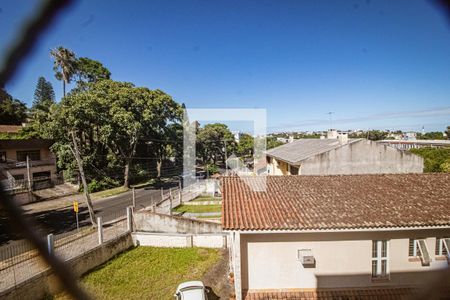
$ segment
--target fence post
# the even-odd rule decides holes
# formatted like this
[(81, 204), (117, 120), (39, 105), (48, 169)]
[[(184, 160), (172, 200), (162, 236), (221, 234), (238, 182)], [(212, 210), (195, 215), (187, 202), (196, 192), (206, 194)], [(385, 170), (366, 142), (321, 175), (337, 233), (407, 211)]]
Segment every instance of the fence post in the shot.
[(136, 198), (135, 193), (135, 189), (133, 186), (132, 191), (132, 203), (133, 207), (136, 207)]
[(161, 187), (161, 198), (163, 201), (164, 194), (163, 187)]
[(193, 237), (192, 235), (188, 235), (186, 238), (186, 246), (189, 248), (193, 247)]
[(98, 239), (99, 245), (102, 245), (103, 243), (103, 230), (102, 221), (102, 217), (97, 217), (97, 223), (98, 235)]
[(131, 232), (132, 232), (133, 228), (132, 223), (132, 209), (131, 207), (127, 207), (126, 209), (127, 221), (127, 230)]
[(170, 192), (169, 197), (169, 215), (172, 215), (172, 210), (173, 206), (172, 199), (172, 195)]
[(54, 251), (54, 235), (52, 234), (48, 234), (47, 237), (47, 245), (48, 251), (51, 255)]

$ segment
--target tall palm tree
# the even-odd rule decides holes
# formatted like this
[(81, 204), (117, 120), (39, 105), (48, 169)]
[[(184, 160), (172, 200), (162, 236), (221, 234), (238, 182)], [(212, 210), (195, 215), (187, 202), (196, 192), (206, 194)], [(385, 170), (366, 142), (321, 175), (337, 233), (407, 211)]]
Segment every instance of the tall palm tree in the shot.
[(51, 50), (51, 55), (54, 60), (54, 65), (53, 69), (55, 72), (55, 77), (59, 80), (63, 80), (63, 94), (65, 98), (66, 92), (66, 84), (70, 83), (71, 79), (75, 75), (76, 71), (76, 63), (77, 61), (74, 52), (70, 50), (63, 47), (58, 47), (58, 48)]

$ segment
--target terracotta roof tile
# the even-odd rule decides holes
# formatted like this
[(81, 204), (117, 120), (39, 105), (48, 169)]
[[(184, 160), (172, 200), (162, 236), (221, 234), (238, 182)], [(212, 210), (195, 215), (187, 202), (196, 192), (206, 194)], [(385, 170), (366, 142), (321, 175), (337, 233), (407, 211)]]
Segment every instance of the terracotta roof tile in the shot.
[(345, 175), (323, 176), (267, 176), (267, 188), (265, 192), (257, 192), (252, 190), (243, 179), (236, 177), (222, 177), (223, 211), (222, 225), (225, 230), (291, 230), (314, 229), (338, 229), (394, 227), (441, 226), (450, 226), (450, 174), (383, 174), (381, 175)]
[(0, 125), (0, 133), (18, 133), (23, 127), (19, 125)]

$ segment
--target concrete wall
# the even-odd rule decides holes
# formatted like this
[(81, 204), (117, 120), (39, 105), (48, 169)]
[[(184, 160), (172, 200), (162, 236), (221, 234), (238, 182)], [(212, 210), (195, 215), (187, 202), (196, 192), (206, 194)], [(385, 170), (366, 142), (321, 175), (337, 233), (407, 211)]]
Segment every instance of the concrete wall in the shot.
[(381, 145), (369, 140), (362, 140), (357, 142), (345, 145), (336, 149), (313, 157), (303, 162), (300, 169), (300, 175), (307, 175), (348, 174), (365, 174), (388, 173), (423, 173), (423, 158), (411, 153), (398, 150), (388, 146)]
[[(450, 236), (450, 229), (443, 230), (426, 230), (354, 233), (349, 232), (286, 234), (241, 234), (240, 246), (241, 252), (242, 287), (244, 290), (334, 288), (363, 287), (415, 285), (424, 284), (437, 270), (448, 267), (447, 260), (442, 256), (435, 257), (435, 237)], [(388, 240), (389, 258), (388, 265), (390, 272), (389, 280), (376, 281), (371, 278), (372, 240)], [(409, 238), (418, 238), (425, 237), (432, 260), (430, 266), (422, 266), (420, 259), (408, 257)], [(304, 267), (298, 259), (298, 249), (311, 249), (316, 261), (315, 267)]]
[[(106, 262), (118, 254), (132, 247), (133, 245), (131, 234), (127, 233), (119, 237), (93, 249), (85, 253), (66, 262), (71, 270), (72, 270), (75, 276), (80, 276), (85, 273)], [(27, 299), (43, 299), (46, 295), (53, 294), (53, 295), (62, 291), (61, 285), (53, 273), (51, 269), (50, 269), (20, 284), (17, 286), (0, 293), (0, 299), (6, 300)]]
[(155, 213), (148, 211), (136, 211), (133, 215), (134, 227), (135, 231), (144, 232), (184, 233), (198, 234), (199, 233), (222, 233), (221, 225), (216, 223), (205, 221), (195, 220)]
[[(423, 158), (414, 154), (400, 150), (368, 140), (362, 140), (351, 143), (325, 153), (320, 154), (310, 158), (302, 162), (299, 169), (299, 175), (326, 175), (349, 174), (409, 173), (423, 173)], [(290, 175), (289, 168), (287, 168), (285, 163), (273, 158), (271, 166), (271, 175)]]
[(222, 248), (226, 248), (228, 245), (228, 234), (181, 234), (154, 233), (142, 232), (136, 232), (132, 234), (135, 245), (143, 246), (162, 247), (180, 247), (182, 248), (189, 247)]

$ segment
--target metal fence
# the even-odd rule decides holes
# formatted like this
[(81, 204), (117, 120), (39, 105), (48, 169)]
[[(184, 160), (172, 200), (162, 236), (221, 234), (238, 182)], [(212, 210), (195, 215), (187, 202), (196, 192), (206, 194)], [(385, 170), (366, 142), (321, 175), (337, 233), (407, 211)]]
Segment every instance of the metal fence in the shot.
[[(131, 228), (129, 227), (131, 215), (131, 210), (127, 207), (127, 214), (116, 213), (98, 218), (100, 226), (98, 228), (86, 227), (73, 231), (57, 235), (51, 234), (46, 237), (49, 250), (53, 252), (65, 261), (67, 261), (79, 256), (97, 247), (103, 243), (113, 240), (122, 235), (128, 233)], [(25, 281), (49, 269), (49, 266), (43, 262), (37, 251), (28, 240), (14, 242), (11, 244), (0, 247), (0, 292), (16, 286)], [(103, 219), (107, 220), (104, 223)]]

